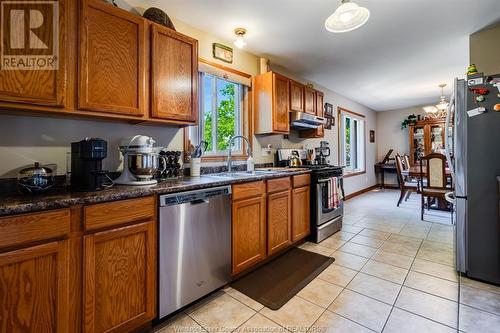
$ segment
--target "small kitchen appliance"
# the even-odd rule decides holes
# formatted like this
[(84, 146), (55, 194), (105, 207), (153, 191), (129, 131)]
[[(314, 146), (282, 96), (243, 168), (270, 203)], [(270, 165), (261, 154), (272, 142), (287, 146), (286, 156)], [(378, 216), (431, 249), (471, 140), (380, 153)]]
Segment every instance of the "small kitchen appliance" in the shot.
[(54, 173), (52, 169), (44, 166), (40, 166), (38, 162), (35, 162), (34, 166), (29, 167), (23, 169), (19, 171), (17, 180), (18, 186), (19, 191), (26, 194), (32, 194), (41, 193), (53, 187), (55, 181), (54, 178)]
[(330, 154), (330, 150), (328, 146), (328, 142), (324, 142), (320, 148), (315, 148), (320, 157), (316, 156), (315, 160), (315, 164), (310, 165), (306, 164), (308, 151), (307, 150), (297, 149), (281, 149), (277, 151), (277, 165), (281, 167), (293, 167), (288, 159), (297, 152), (304, 164), (298, 167), (311, 170), (311, 236), (311, 240), (317, 243), (322, 241), (338, 231), (342, 228), (344, 199), (343, 181), (343, 167), (329, 165), (326, 159)]
[(321, 141), (320, 143), (320, 147), (315, 148), (315, 164), (321, 165), (325, 165), (329, 164), (328, 159), (326, 159), (330, 156), (330, 152), (329, 143), (326, 141)]
[(107, 141), (97, 138), (84, 138), (86, 139), (71, 144), (71, 189), (74, 191), (84, 192), (101, 190), (114, 184), (107, 174), (108, 172), (102, 169), (102, 160), (107, 157)]
[[(115, 180), (115, 184), (126, 185), (132, 185), (136, 186), (153, 185), (157, 184), (157, 180), (153, 179), (154, 175), (159, 171), (161, 173), (166, 170), (167, 161), (165, 157), (161, 155), (157, 152), (161, 149), (153, 146), (157, 142), (152, 138), (148, 136), (136, 135), (137, 136), (124, 138), (120, 145), (120, 150), (123, 156), (123, 170), (119, 178)], [(159, 162), (160, 158), (163, 161), (161, 169), (159, 166)]]

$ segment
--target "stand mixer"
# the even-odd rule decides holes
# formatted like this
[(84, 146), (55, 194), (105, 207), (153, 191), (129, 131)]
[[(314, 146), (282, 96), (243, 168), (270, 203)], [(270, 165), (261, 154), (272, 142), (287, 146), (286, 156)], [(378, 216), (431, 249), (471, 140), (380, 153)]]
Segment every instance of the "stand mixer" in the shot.
[[(152, 178), (158, 170), (161, 172), (165, 171), (167, 163), (166, 159), (157, 152), (160, 149), (154, 147), (155, 141), (153, 138), (141, 135), (136, 135), (136, 136), (123, 139), (120, 145), (120, 150), (123, 156), (123, 171), (119, 178), (115, 180), (115, 184), (141, 186), (148, 185), (156, 185), (158, 181)], [(163, 159), (163, 170), (159, 170), (159, 159)]]

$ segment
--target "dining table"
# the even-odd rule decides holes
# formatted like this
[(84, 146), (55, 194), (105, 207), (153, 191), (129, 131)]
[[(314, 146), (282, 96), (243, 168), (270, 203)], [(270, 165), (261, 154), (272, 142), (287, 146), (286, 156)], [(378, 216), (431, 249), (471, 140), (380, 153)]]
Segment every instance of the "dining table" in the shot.
[[(420, 165), (415, 165), (413, 166), (412, 166), (408, 169), (402, 171), (402, 174), (413, 178), (419, 178), (421, 175), (421, 170), (424, 175), (428, 174), (427, 173), (427, 168), (426, 166), (422, 166), (422, 171)], [(445, 173), (447, 177), (451, 177), (452, 176), (450, 168), (445, 168)]]

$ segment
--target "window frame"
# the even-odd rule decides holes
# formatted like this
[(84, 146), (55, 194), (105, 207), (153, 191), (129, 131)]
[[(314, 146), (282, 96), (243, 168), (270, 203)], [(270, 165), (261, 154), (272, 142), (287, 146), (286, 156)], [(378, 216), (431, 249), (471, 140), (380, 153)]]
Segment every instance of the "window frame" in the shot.
[[(345, 140), (345, 117), (357, 122), (362, 122), (362, 132), (357, 134), (355, 140), (359, 142), (357, 142), (357, 147), (362, 149), (361, 155), (357, 154), (362, 159), (357, 158), (357, 163), (361, 163), (361, 166), (359, 166), (354, 170), (350, 170), (346, 169), (344, 176), (346, 178), (364, 174), (366, 173), (366, 150), (367, 146), (366, 139), (367, 141), (366, 128), (366, 119), (365, 115), (351, 111), (342, 107), (338, 107), (338, 120), (339, 126), (338, 130), (339, 164), (345, 164), (345, 151), (346, 147)], [(362, 133), (362, 138), (361, 142), (358, 141)]]
[[(253, 87), (230, 80), (229, 77), (239, 76), (247, 80), (252, 81), (252, 75), (239, 71), (229, 67), (200, 58), (198, 58), (199, 63), (213, 68), (218, 72), (224, 73), (222, 76), (211, 73), (208, 74), (215, 76), (240, 85), (240, 95), (242, 95), (240, 100), (241, 118), (238, 122), (239, 126), (241, 126), (241, 133), (250, 140), (250, 151), (252, 151), (253, 145), (252, 88)], [(227, 161), (227, 151), (214, 153), (202, 156), (202, 163), (207, 162), (220, 162)], [(190, 128), (193, 126), (186, 126), (184, 129), (184, 134), (183, 138), (184, 144), (184, 162), (188, 163), (190, 159), (188, 153), (190, 142)], [(242, 142), (239, 151), (233, 151), (232, 160), (241, 161), (245, 160), (249, 157), (247, 153), (248, 149), (246, 142)], [(202, 130), (202, 124), (201, 120), (203, 115), (200, 103), (198, 117), (194, 125), (198, 127), (198, 131)], [(201, 102), (202, 96), (201, 90), (198, 97)], [(203, 81), (199, 81), (201, 87)], [(199, 131), (197, 136), (201, 137)], [(199, 74), (201, 78), (201, 70)]]

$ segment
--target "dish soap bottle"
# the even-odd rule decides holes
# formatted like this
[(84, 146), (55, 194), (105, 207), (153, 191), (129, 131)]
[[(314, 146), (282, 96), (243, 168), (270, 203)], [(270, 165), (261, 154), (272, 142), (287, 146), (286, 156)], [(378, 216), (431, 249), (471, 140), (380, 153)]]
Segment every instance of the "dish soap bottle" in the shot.
[(247, 172), (254, 172), (254, 163), (255, 165), (253, 157), (250, 154), (246, 162), (247, 166)]

